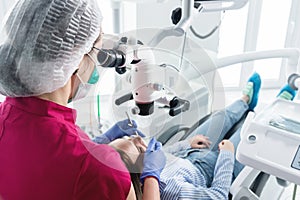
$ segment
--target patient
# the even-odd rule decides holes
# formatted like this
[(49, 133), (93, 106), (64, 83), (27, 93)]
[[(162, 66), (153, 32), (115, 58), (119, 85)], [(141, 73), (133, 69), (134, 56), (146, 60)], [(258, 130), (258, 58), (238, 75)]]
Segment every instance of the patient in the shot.
[[(229, 140), (222, 140), (228, 131), (243, 115), (246, 111), (253, 111), (257, 104), (259, 92), (261, 84), (260, 76), (255, 72), (249, 79), (243, 93), (242, 97), (227, 107), (223, 110), (216, 113), (208, 120), (197, 128), (187, 139), (176, 143), (163, 149), (167, 157), (167, 163), (165, 167), (158, 178), (160, 185), (160, 193), (161, 199), (168, 199), (172, 200), (179, 199), (210, 199), (215, 200), (224, 199), (228, 199), (229, 190), (232, 182), (240, 172), (244, 166), (235, 159), (235, 150), (240, 140), (240, 128), (231, 136)], [(132, 179), (136, 192), (140, 191), (139, 174), (142, 168), (140, 160), (147, 147), (141, 137), (124, 139), (117, 139), (109, 144), (118, 151), (131, 174)], [(291, 101), (295, 95), (295, 91), (287, 85), (281, 89), (278, 95), (279, 98), (283, 98)]]

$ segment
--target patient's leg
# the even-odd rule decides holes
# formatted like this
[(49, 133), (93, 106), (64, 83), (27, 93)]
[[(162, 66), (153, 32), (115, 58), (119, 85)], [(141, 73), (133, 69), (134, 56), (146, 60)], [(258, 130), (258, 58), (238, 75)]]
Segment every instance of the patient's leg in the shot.
[(238, 100), (229, 106), (228, 105), (225, 109), (214, 114), (205, 122), (196, 129), (191, 134), (188, 138), (192, 137), (195, 135), (200, 134), (205, 135), (209, 138), (212, 143), (210, 147), (214, 152), (218, 149), (218, 145), (223, 139), (226, 134), (235, 123), (238, 122), (243, 115), (248, 109), (253, 110), (257, 104), (258, 98), (261, 82), (260, 76), (255, 72), (249, 79), (243, 91), (243, 95), (240, 100)]
[(202, 124), (190, 134), (189, 138), (195, 136), (193, 135), (201, 134), (207, 136), (212, 143), (210, 147), (210, 149), (215, 150), (217, 150), (218, 146), (218, 145), (223, 139), (226, 134), (235, 123), (238, 122), (243, 115), (248, 109), (248, 104), (246, 103), (242, 100), (238, 100), (229, 106), (228, 106), (223, 110), (217, 112), (210, 117), (207, 121)]
[[(287, 100), (293, 100), (296, 94), (296, 91), (287, 84), (286, 85), (282, 87), (278, 95), (277, 94), (277, 98), (279, 98)], [(235, 148), (235, 157), (236, 159), (236, 153), (237, 147), (240, 141), (240, 136), (241, 128), (239, 128), (230, 138), (229, 140), (232, 142)], [(244, 167), (244, 165), (240, 163), (240, 162), (235, 159), (234, 171), (233, 172), (233, 180), (235, 179)]]

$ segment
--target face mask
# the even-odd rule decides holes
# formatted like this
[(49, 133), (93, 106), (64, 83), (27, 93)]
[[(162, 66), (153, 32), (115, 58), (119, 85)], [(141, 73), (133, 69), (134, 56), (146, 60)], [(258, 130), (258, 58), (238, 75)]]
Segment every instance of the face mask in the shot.
[(97, 67), (95, 67), (93, 72), (87, 83), (84, 83), (81, 78), (78, 74), (76, 74), (78, 78), (80, 81), (80, 83), (76, 92), (73, 98), (69, 100), (69, 104), (71, 101), (75, 101), (83, 98), (86, 97), (92, 87), (98, 82), (99, 78), (99, 74), (96, 68)]

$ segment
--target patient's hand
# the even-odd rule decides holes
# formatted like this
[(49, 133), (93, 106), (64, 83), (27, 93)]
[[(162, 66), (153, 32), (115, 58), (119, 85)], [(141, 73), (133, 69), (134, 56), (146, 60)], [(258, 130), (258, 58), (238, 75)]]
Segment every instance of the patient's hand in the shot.
[(211, 144), (211, 142), (208, 137), (201, 135), (197, 135), (193, 137), (189, 140), (191, 148), (209, 148), (209, 147)]
[(235, 150), (234, 149), (234, 145), (228, 140), (223, 140), (219, 143), (218, 148), (219, 146), (219, 150), (224, 150), (231, 151), (233, 154)]

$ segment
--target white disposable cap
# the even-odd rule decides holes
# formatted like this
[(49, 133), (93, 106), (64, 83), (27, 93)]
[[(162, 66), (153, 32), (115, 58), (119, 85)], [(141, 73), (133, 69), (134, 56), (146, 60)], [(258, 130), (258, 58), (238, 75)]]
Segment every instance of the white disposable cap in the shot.
[(92, 49), (93, 44), (99, 36), (101, 27), (102, 15), (96, 0), (19, 0), (9, 14), (3, 28), (2, 33), (5, 37), (4, 41), (0, 48), (0, 93), (6, 96), (16, 97), (27, 96), (34, 96), (54, 91), (59, 88), (63, 87), (77, 68), (84, 55)]

